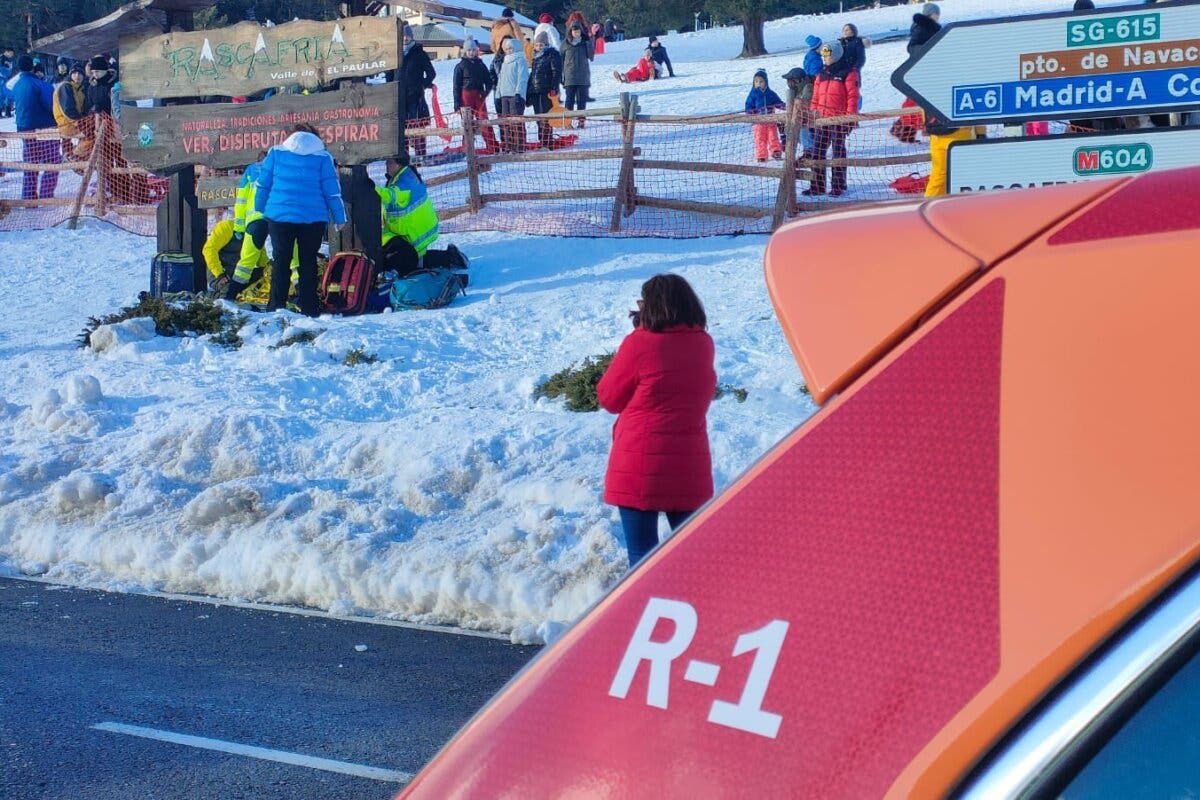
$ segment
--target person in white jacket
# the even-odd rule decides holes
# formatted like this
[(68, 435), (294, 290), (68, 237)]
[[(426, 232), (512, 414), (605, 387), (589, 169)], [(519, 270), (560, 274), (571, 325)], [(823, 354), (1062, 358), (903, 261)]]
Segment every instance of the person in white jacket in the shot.
[(500, 102), (502, 149), (506, 152), (525, 152), (525, 124), (511, 118), (523, 116), (526, 104), (525, 94), (530, 75), (530, 68), (523, 57), (514, 57), (516, 42), (511, 37), (505, 36), (501, 45), (504, 55), (495, 90)]
[(561, 50), (562, 43), (560, 34), (554, 25), (552, 16), (548, 13), (542, 13), (539, 18), (539, 23), (535, 29), (534, 34), (534, 41), (541, 32), (546, 32), (549, 39), (549, 46), (557, 50)]

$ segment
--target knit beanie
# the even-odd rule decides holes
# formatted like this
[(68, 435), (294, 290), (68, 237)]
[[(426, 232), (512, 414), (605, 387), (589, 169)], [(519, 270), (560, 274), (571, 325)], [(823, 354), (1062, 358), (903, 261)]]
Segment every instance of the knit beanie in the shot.
[(107, 71), (110, 67), (108, 59), (101, 55), (96, 55), (91, 58), (88, 66), (93, 73)]
[(535, 36), (534, 40), (534, 44), (540, 43), (549, 46), (550, 40), (548, 35), (544, 30)]
[(822, 49), (828, 48), (832, 59), (831, 63), (836, 63), (841, 60), (844, 54), (844, 47), (837, 41), (833, 41), (822, 46)]
[(463, 42), (462, 49), (464, 52), (472, 50), (478, 50), (479, 48), (478, 42), (472, 37), (468, 36)]
[(1089, 10), (1095, 10), (1095, 5), (1093, 0), (1076, 0), (1072, 9), (1076, 11)]
[(539, 23), (552, 23), (553, 19), (552, 15), (544, 12), (539, 17)]
[(822, 40), (816, 35), (811, 34), (806, 37), (805, 42), (808, 49), (814, 49), (818, 47), (822, 44)]
[(16, 59), (16, 69), (20, 72), (31, 72), (34, 65), (32, 57), (27, 54), (23, 54)]
[(933, 16), (935, 14), (940, 15), (940, 9), (938, 4), (926, 2), (921, 9), (921, 14), (927, 17)]

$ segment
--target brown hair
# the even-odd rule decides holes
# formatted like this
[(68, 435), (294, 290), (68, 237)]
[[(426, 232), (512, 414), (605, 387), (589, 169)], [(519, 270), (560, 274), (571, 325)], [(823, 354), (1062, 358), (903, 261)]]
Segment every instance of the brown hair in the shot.
[(300, 123), (293, 126), (292, 133), (306, 132), (314, 135), (321, 136), (314, 126), (308, 123)]
[(707, 320), (702, 303), (688, 282), (682, 277), (672, 274), (661, 274), (653, 277), (641, 285), (642, 305), (640, 312), (640, 326), (655, 333), (669, 328), (683, 325), (706, 330)]

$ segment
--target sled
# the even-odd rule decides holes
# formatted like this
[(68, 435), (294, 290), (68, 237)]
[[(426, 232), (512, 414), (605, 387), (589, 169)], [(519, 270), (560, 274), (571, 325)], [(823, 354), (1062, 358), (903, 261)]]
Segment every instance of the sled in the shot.
[[(556, 136), (552, 138), (551, 149), (555, 150), (564, 149), (574, 146), (578, 142), (578, 137), (575, 133), (562, 136)], [(535, 139), (525, 143), (526, 150), (537, 150), (541, 148), (541, 143)]]
[(438, 153), (421, 156), (412, 156), (410, 160), (412, 164), (421, 167), (429, 167), (455, 163), (460, 162), (465, 160), (465, 154), (461, 148), (448, 148)]
[(549, 114), (561, 114), (565, 115), (555, 119), (551, 119), (549, 123), (552, 128), (559, 129), (572, 129), (574, 125), (573, 119), (565, 116), (567, 110), (561, 103), (557, 94), (552, 92), (549, 96), (551, 104)]
[[(446, 122), (445, 118), (441, 110), (440, 105), (437, 86), (435, 84), (431, 89), (431, 108), (436, 126), (439, 128), (446, 128), (450, 127)], [(450, 142), (455, 138), (451, 135), (442, 134), (441, 137), (445, 142)]]

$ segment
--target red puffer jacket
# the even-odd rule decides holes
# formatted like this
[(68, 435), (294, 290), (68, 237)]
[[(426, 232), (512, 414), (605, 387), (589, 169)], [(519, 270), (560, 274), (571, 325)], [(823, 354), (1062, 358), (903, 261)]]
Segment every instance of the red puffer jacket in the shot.
[(820, 117), (831, 117), (859, 113), (860, 77), (858, 72), (839, 62), (824, 69), (815, 77), (811, 107)]
[(710, 336), (701, 329), (679, 326), (658, 333), (639, 328), (626, 337), (597, 388), (599, 402), (604, 409), (619, 416), (614, 427), (614, 437), (605, 480), (605, 502), (646, 511), (692, 512), (713, 497), (713, 483), (706, 420), (706, 413), (715, 393), (714, 345)]

